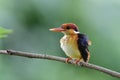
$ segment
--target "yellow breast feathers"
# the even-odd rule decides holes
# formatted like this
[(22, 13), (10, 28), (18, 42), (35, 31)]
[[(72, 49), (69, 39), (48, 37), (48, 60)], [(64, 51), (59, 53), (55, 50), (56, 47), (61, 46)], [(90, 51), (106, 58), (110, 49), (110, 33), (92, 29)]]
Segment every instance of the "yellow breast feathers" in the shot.
[(67, 56), (71, 58), (80, 59), (81, 57), (81, 55), (77, 45), (77, 39), (78, 41), (77, 35), (64, 35), (62, 39), (60, 40), (61, 46), (61, 47)]

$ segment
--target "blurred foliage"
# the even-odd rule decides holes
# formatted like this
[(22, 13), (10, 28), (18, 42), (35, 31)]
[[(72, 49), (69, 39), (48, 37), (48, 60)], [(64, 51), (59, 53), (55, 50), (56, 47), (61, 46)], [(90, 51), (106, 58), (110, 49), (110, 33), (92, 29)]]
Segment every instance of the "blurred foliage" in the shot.
[[(89, 47), (91, 53), (91, 57), (90, 62), (91, 63), (105, 67), (120, 72), (120, 62), (119, 64), (120, 58), (120, 36), (119, 38), (120, 30), (120, 0), (0, 0), (0, 24), (2, 27), (3, 25), (5, 29), (11, 29), (15, 31), (6, 38), (0, 40), (0, 48), (3, 49), (12, 49), (37, 53), (48, 54), (66, 57), (64, 53), (60, 48), (59, 44), (59, 40), (63, 35), (64, 34), (49, 32), (49, 28), (57, 27), (64, 23), (72, 22), (78, 25), (79, 27), (80, 32), (85, 33), (87, 34), (92, 42), (92, 46)], [(63, 80), (99, 80), (120, 80), (117, 78), (115, 78), (100, 72), (84, 68), (81, 68), (76, 66), (52, 61), (44, 60), (26, 59), (26, 58), (3, 55), (0, 55), (0, 80)], [(0, 33), (2, 32), (1, 30)]]
[(12, 32), (12, 30), (9, 30), (2, 27), (0, 27), (0, 38), (4, 38), (8, 36), (6, 35)]

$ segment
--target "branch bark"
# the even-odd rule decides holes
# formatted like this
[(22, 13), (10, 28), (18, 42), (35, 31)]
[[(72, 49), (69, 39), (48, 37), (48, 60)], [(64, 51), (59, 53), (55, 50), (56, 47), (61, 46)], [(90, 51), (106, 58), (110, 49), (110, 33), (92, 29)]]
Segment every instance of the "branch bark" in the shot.
[[(13, 55), (18, 56), (31, 58), (44, 59), (52, 60), (61, 62), (65, 63), (66, 62), (66, 58), (55, 56), (43, 54), (38, 54), (34, 53), (24, 52), (12, 50), (0, 50), (0, 54)], [(76, 62), (75, 60), (69, 60), (68, 64), (72, 64), (76, 65), (83, 67), (89, 68), (92, 69), (105, 73), (114, 77), (116, 77), (120, 78), (120, 73), (106, 68), (99, 66), (89, 63), (83, 62), (79, 62), (77, 65)]]

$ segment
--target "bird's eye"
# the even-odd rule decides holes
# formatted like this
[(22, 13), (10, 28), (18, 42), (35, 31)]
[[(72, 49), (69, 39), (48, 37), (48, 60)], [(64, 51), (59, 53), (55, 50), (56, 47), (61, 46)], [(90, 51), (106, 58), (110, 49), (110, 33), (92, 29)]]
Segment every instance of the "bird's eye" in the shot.
[(70, 26), (67, 26), (66, 29), (70, 29)]

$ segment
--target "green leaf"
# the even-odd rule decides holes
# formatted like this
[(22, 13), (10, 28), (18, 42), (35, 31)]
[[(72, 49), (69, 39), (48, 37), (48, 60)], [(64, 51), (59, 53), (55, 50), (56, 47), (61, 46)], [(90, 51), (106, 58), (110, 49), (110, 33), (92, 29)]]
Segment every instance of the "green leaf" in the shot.
[(8, 34), (12, 33), (12, 30), (8, 29), (6, 29), (0, 26), (0, 38), (3, 38), (7, 37)]

